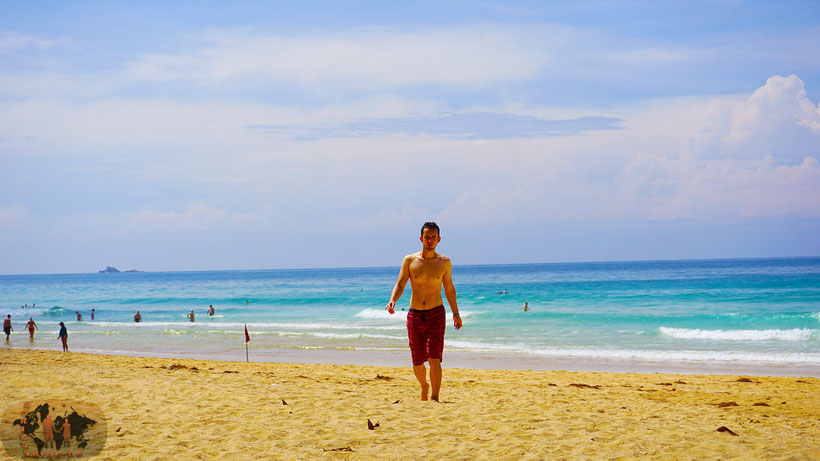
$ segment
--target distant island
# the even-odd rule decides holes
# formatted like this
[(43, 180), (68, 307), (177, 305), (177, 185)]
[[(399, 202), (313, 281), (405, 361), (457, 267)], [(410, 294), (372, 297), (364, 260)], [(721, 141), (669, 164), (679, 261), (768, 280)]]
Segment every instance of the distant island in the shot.
[(116, 268), (111, 266), (107, 266), (105, 270), (98, 271), (98, 273), (127, 273), (140, 272), (144, 272), (133, 269), (125, 271), (120, 271)]

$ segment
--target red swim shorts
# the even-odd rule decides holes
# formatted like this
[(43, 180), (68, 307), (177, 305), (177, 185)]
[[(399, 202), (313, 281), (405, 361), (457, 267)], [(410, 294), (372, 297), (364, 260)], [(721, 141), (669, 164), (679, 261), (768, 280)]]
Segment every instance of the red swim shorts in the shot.
[(407, 327), (409, 339), (409, 344), (412, 356), (412, 361), (414, 366), (422, 365), (429, 358), (442, 359), (444, 343), (444, 336), (446, 324), (446, 315), (444, 305), (432, 309), (420, 311), (411, 308), (408, 312), (407, 317)]

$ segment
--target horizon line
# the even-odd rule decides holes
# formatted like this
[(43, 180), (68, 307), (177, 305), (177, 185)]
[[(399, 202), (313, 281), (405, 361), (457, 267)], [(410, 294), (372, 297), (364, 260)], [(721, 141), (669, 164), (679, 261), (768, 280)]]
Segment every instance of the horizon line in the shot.
[[(603, 264), (626, 263), (675, 262), (729, 261), (761, 260), (798, 259), (819, 259), (820, 255), (803, 255), (801, 256), (772, 256), (738, 257), (707, 258), (661, 259), (650, 260), (646, 259), (622, 260), (559, 261), (543, 262), (480, 263), (476, 264), (453, 264), (454, 267), (507, 266), (544, 265), (573, 264)], [(149, 270), (129, 269), (118, 272), (119, 274), (132, 273), (183, 273), (206, 272), (247, 272), (333, 270), (376, 269), (381, 269), (399, 267), (391, 265), (389, 266), (348, 266), (326, 267), (301, 267), (279, 268), (241, 269), (205, 269), (183, 270)], [(104, 275), (109, 273), (97, 271), (92, 272), (58, 272), (36, 273), (16, 273), (0, 274), (0, 277), (50, 275), (86, 275), (99, 274)]]

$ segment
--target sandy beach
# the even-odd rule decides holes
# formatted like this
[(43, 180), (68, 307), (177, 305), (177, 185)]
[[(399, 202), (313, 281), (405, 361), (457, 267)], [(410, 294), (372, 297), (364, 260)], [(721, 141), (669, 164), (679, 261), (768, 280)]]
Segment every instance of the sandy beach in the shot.
[[(7, 407), (24, 401), (73, 400), (97, 405), (105, 417), (107, 437), (100, 459), (239, 458), (311, 458), (322, 457), (358, 459), (387, 458), (507, 459), (580, 458), (628, 459), (637, 457), (668, 458), (820, 459), (820, 380), (815, 378), (708, 375), (639, 374), (585, 372), (445, 369), (441, 403), (419, 401), (417, 385), (409, 368), (232, 362), (115, 356), (23, 350), (4, 350), (0, 351), (1, 393)], [(368, 429), (368, 419), (379, 427)]]

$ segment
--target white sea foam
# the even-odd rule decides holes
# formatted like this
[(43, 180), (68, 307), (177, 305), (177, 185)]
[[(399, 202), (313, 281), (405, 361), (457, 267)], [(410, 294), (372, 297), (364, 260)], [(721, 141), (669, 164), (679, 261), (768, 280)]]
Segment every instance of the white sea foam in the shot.
[(114, 335), (122, 335), (127, 334), (122, 331), (110, 330), (71, 330), (72, 335), (76, 334), (85, 335), (105, 335), (109, 336)]
[(383, 320), (402, 321), (402, 322), (406, 321), (407, 311), (396, 310), (395, 314), (391, 314), (385, 309), (379, 309), (367, 308), (354, 315), (358, 318)]
[[(288, 331), (253, 331), (248, 334), (254, 336), (269, 336), (302, 337), (311, 337), (331, 339), (379, 339), (398, 340), (402, 339), (406, 340), (406, 336), (397, 336), (363, 333), (336, 333), (306, 332), (302, 331), (298, 332)], [(230, 335), (238, 333), (236, 331), (228, 330), (207, 330), (200, 333), (223, 334)]]
[[(363, 333), (332, 333), (316, 332), (294, 331), (260, 331), (249, 331), (250, 336), (309, 337), (331, 339), (372, 339), (401, 340), (406, 341), (406, 335), (395, 336), (379, 334)], [(232, 335), (240, 335), (244, 332), (233, 330), (191, 330), (163, 329), (160, 334), (176, 336), (187, 334), (201, 334)], [(79, 332), (81, 334), (86, 332)]]
[[(386, 309), (379, 309), (367, 308), (356, 314), (355, 317), (368, 319), (389, 320), (399, 320), (405, 323), (408, 311), (396, 310), (394, 314), (390, 314)], [(460, 311), (460, 317), (468, 317), (472, 314), (470, 312)], [(447, 318), (452, 320), (452, 315), (448, 310), (447, 314)]]
[(30, 317), (38, 317), (46, 315), (50, 312), (50, 308), (28, 308), (22, 309), (18, 306), (17, 308), (9, 307), (3, 308), (0, 312), (2, 318), (6, 318), (7, 314), (12, 314), (12, 320), (21, 320), (25, 318), (26, 320)]
[(595, 359), (606, 358), (627, 360), (705, 362), (719, 361), (724, 362), (781, 364), (786, 363), (811, 364), (820, 364), (820, 353), (779, 353), (740, 351), (709, 351), (675, 350), (668, 351), (658, 350), (630, 350), (587, 348), (535, 348), (522, 344), (503, 344), (466, 341), (447, 341), (446, 346), (450, 351), (466, 350), (478, 352), (502, 352), (526, 354), (564, 358), (571, 357)]
[(396, 336), (373, 334), (356, 333), (350, 334), (328, 333), (305, 333), (305, 335), (310, 336), (323, 338), (338, 339), (357, 339), (364, 338), (377, 339), (400, 340), (406, 341), (406, 336)]
[[(300, 323), (266, 322), (241, 323), (235, 322), (143, 322), (139, 323), (133, 322), (82, 322), (83, 326), (95, 327), (118, 328), (139, 328), (162, 327), (187, 327), (193, 329), (218, 327), (243, 329), (246, 324), (250, 328), (287, 329), (310, 330), (353, 330), (365, 328), (373, 330), (404, 330), (403, 326), (390, 325), (378, 326), (349, 324), (327, 323)], [(80, 322), (71, 322), (75, 325), (80, 325)]]
[(163, 329), (161, 333), (163, 334), (172, 335), (178, 335), (185, 334), (186, 332), (174, 329)]
[(748, 341), (780, 340), (785, 341), (805, 341), (810, 339), (819, 331), (814, 329), (798, 328), (785, 330), (779, 329), (753, 330), (708, 330), (664, 327), (660, 327), (659, 330), (664, 335), (676, 338), (685, 339), (700, 339), (723, 340)]

